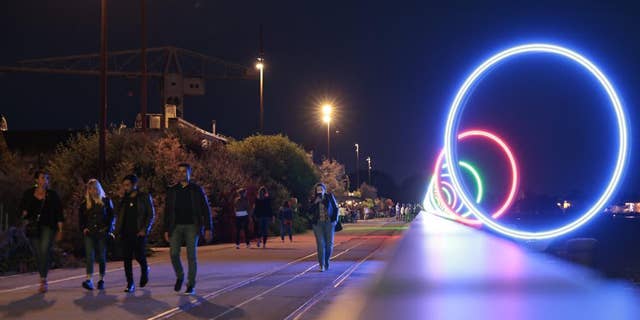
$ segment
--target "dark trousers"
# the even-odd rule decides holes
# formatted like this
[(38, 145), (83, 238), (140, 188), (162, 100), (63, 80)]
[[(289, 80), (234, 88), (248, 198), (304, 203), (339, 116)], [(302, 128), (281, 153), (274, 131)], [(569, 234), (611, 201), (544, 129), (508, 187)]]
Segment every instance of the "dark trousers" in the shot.
[(249, 231), (249, 216), (236, 216), (236, 244), (239, 245), (240, 243), (240, 235), (241, 231), (244, 231), (244, 235), (247, 246), (250, 242)]
[(46, 279), (48, 274), (49, 266), (49, 261), (53, 239), (55, 235), (55, 230), (48, 226), (40, 226), (40, 232), (39, 237), (29, 238), (30, 242), (34, 255), (38, 271), (42, 279)]
[(147, 236), (140, 237), (135, 235), (126, 235), (122, 240), (125, 274), (128, 284), (132, 284), (134, 282), (133, 280), (132, 261), (134, 257), (139, 264), (141, 269), (141, 275), (147, 275), (148, 271), (148, 266), (145, 252), (146, 248)]
[(99, 273), (101, 277), (104, 277), (106, 270), (106, 237), (103, 235), (91, 235), (87, 236), (84, 236), (85, 249), (86, 269), (86, 275), (92, 275), (94, 270), (94, 261), (98, 262), (99, 266)]
[(290, 220), (288, 221), (284, 220), (281, 220), (280, 223), (280, 231), (281, 239), (283, 240), (285, 239), (285, 235), (288, 234), (290, 241), (292, 241), (292, 223), (294, 223)]
[(257, 220), (259, 220), (258, 237), (259, 242), (261, 237), (262, 239), (263, 244), (266, 244), (268, 236), (269, 226), (270, 223), (272, 219), (271, 217), (261, 217)]

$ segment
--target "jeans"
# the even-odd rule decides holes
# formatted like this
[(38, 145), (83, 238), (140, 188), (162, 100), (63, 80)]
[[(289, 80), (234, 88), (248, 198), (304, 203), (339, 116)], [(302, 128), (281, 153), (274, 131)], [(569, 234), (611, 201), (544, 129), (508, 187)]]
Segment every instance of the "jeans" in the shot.
[(261, 237), (262, 239), (263, 244), (266, 244), (268, 235), (269, 227), (269, 225), (272, 219), (271, 217), (260, 217), (259, 220), (258, 240), (259, 242)]
[(135, 235), (125, 235), (122, 240), (123, 250), (123, 256), (126, 280), (128, 285), (133, 283), (132, 261), (135, 255), (135, 258), (139, 264), (141, 269), (141, 275), (148, 276), (148, 266), (146, 256), (146, 245), (147, 237), (142, 235), (142, 237)]
[(318, 262), (321, 267), (328, 268), (330, 258), (332, 254), (334, 235), (335, 222), (327, 221), (325, 222), (317, 222), (317, 224), (313, 225), (313, 230), (316, 238)]
[(281, 238), (284, 242), (285, 236), (285, 234), (288, 234), (290, 240), (292, 241), (292, 225), (293, 221), (287, 221), (290, 223), (285, 223), (285, 220), (281, 220), (280, 223), (280, 232)]
[(249, 245), (250, 241), (249, 232), (249, 217), (247, 216), (236, 216), (236, 244), (239, 245), (240, 243), (240, 235), (241, 231), (244, 231), (245, 240), (247, 245)]
[(85, 250), (86, 268), (86, 275), (92, 275), (94, 270), (94, 253), (96, 253), (95, 261), (97, 261), (99, 265), (99, 272), (101, 277), (104, 277), (106, 270), (106, 239), (104, 235), (89, 235), (84, 237)]
[(188, 263), (188, 279), (187, 286), (195, 287), (195, 283), (197, 270), (197, 261), (196, 248), (199, 237), (199, 231), (195, 224), (186, 225), (178, 224), (175, 227), (170, 236), (170, 255), (175, 274), (178, 279), (184, 279), (184, 272), (180, 258), (180, 252), (183, 242), (186, 246)]
[(36, 262), (36, 265), (41, 278), (46, 279), (48, 274), (50, 253), (55, 233), (55, 230), (49, 226), (40, 226), (40, 236), (36, 238), (29, 238), (31, 244)]

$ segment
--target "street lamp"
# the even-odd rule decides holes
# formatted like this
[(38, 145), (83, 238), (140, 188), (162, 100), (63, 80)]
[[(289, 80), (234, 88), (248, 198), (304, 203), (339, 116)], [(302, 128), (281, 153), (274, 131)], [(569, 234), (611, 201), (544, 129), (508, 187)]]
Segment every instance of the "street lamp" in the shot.
[(106, 143), (107, 109), (107, 26), (107, 0), (101, 0), (100, 19), (100, 55), (99, 59), (100, 63), (99, 69), (100, 81), (100, 107), (99, 130), (98, 172), (98, 178), (102, 180), (106, 176), (105, 172), (106, 168)]
[(263, 82), (264, 84), (263, 71), (265, 66), (264, 63), (264, 58), (260, 56), (257, 60), (257, 61), (255, 66), (258, 71), (259, 69), (259, 93), (260, 115), (260, 130), (261, 134), (263, 131), (264, 119), (263, 88), (264, 90)]
[(323, 120), (327, 125), (327, 158), (331, 163), (330, 150), (330, 131), (331, 119), (332, 121), (331, 115), (333, 110), (333, 106), (329, 104), (324, 104), (322, 107)]
[(371, 168), (372, 170), (371, 162), (371, 158), (370, 156), (366, 158), (366, 160), (368, 163), (368, 184), (371, 185)]
[(357, 143), (355, 144), (356, 160), (356, 167), (357, 183), (356, 187), (359, 188), (360, 184), (359, 166), (359, 144)]

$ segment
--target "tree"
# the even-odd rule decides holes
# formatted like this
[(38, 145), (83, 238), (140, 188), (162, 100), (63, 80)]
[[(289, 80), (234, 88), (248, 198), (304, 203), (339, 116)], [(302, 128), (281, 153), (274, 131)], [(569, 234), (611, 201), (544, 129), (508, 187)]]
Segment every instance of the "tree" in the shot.
[[(303, 203), (307, 200), (313, 186), (319, 180), (319, 174), (309, 154), (305, 152), (303, 148), (282, 135), (255, 135), (240, 141), (233, 142), (227, 146), (232, 155), (236, 156), (243, 168), (252, 178), (256, 183), (272, 188), (278, 188), (278, 184), (287, 189), (291, 196), (298, 198)], [(277, 199), (276, 204), (286, 199)]]
[(367, 184), (363, 182), (360, 187), (361, 197), (364, 199), (375, 199), (378, 197), (376, 188)]
[[(151, 193), (153, 198), (157, 216), (150, 237), (150, 243), (162, 242), (163, 220), (166, 189), (175, 183), (174, 178), (177, 172), (179, 163), (186, 162), (193, 167), (193, 180), (204, 188), (212, 206), (219, 206), (224, 200), (222, 196), (224, 192), (248, 183), (248, 176), (241, 168), (239, 163), (228, 151), (225, 146), (219, 143), (212, 143), (200, 150), (193, 149), (187, 143), (195, 138), (184, 132), (172, 132), (146, 135), (135, 131), (125, 131), (121, 133), (109, 132), (107, 136), (107, 168), (106, 177), (102, 182), (104, 189), (115, 201), (119, 200), (116, 196), (121, 180), (128, 174), (135, 173), (140, 178), (139, 185), (141, 190)], [(97, 134), (88, 131), (73, 138), (59, 148), (48, 166), (54, 186), (60, 193), (65, 207), (65, 218), (71, 229), (77, 227), (77, 208), (82, 198), (85, 181), (93, 177), (96, 171), (97, 155)], [(79, 238), (79, 231), (71, 233)], [(72, 242), (81, 239), (71, 239)]]
[(346, 189), (347, 178), (345, 172), (345, 166), (337, 161), (330, 161), (325, 159), (318, 167), (320, 174), (320, 181), (324, 183), (329, 191), (336, 195), (342, 195), (345, 193)]

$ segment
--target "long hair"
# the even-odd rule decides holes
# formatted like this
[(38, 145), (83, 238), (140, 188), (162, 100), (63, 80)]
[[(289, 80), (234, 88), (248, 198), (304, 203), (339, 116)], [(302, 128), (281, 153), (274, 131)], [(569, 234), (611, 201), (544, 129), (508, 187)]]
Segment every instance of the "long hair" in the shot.
[[(104, 191), (100, 183), (97, 179), (91, 179), (87, 182), (86, 187), (85, 196), (86, 208), (88, 209), (92, 208), (93, 204), (95, 204), (104, 205), (103, 200), (106, 196)], [(90, 192), (90, 188), (94, 187), (98, 191), (98, 195), (97, 199), (93, 198)]]
[(266, 187), (265, 186), (261, 186), (258, 191), (258, 198), (263, 199), (269, 197), (269, 193)]

